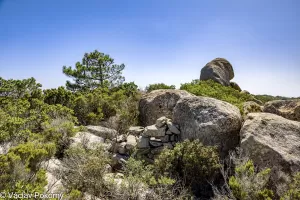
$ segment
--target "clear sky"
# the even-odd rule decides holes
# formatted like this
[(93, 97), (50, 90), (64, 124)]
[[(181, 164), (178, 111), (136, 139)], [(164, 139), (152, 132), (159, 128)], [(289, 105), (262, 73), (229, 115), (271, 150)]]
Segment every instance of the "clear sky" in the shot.
[(300, 0), (294, 0), (122, 0), (17, 0), (0, 0), (0, 77), (17, 79), (34, 77), (46, 88), (52, 88), (64, 85), (67, 78), (62, 72), (62, 65), (74, 66), (76, 62), (81, 60), (85, 52), (90, 52), (96, 49), (113, 57), (117, 64), (125, 63), (126, 67), (124, 73), (127, 82), (134, 81), (137, 85), (144, 87), (151, 83), (158, 83), (175, 84), (178, 88), (181, 83), (185, 83), (200, 77), (200, 70), (209, 61), (217, 57), (224, 57), (232, 63), (235, 71), (235, 81), (244, 89), (256, 94), (265, 94), (291, 96), (300, 96)]

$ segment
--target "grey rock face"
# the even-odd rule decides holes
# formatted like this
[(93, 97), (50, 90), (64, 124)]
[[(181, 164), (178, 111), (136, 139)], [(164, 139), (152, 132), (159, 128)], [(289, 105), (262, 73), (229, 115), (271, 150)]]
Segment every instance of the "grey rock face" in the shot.
[(198, 139), (205, 145), (217, 145), (220, 151), (221, 155), (226, 155), (228, 151), (236, 147), (239, 143), (239, 133), (241, 126), (242, 122), (242, 118), (239, 110), (237, 107), (230, 104), (216, 99), (205, 97), (188, 97), (180, 100), (174, 109), (173, 118), (173, 122), (179, 125), (181, 133), (181, 139)]
[(140, 136), (137, 141), (137, 147), (141, 149), (145, 148), (149, 148), (150, 147), (149, 144), (150, 139), (151, 138), (147, 137)]
[(88, 131), (96, 135), (105, 139), (112, 139), (117, 136), (117, 131), (113, 129), (105, 128), (107, 127), (97, 126), (87, 126)]
[(222, 58), (217, 58), (213, 60), (205, 65), (205, 67), (203, 67), (201, 71), (200, 80), (212, 80), (221, 84), (225, 86), (230, 86), (230, 80), (234, 78), (234, 73), (232, 65), (226, 59)]
[(276, 191), (280, 178), (276, 172), (280, 170), (281, 171), (288, 175), (300, 170), (300, 122), (292, 121), (276, 115), (267, 113), (249, 113), (240, 133), (241, 137), (241, 144), (242, 152), (250, 157), (259, 168), (269, 167), (273, 169), (271, 173), (271, 179)]
[(179, 90), (175, 90), (171, 89), (167, 90), (163, 89), (164, 90), (155, 90), (151, 92), (144, 95), (141, 99), (139, 103), (139, 113), (140, 111), (139, 119), (142, 126), (148, 126), (156, 123), (156, 120), (161, 117), (164, 116), (171, 119), (173, 110), (178, 100), (184, 97), (191, 96), (195, 96), (185, 91)]
[(264, 112), (276, 114), (281, 116), (287, 119), (298, 121), (300, 122), (300, 100), (277, 100), (275, 101), (271, 101), (266, 103), (263, 109)]

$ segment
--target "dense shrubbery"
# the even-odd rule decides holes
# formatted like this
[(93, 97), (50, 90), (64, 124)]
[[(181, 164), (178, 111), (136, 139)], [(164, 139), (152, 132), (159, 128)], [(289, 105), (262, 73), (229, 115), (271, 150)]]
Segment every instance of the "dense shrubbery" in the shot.
[(163, 89), (174, 89), (176, 88), (175, 85), (167, 85), (163, 83), (159, 83), (155, 84), (151, 84), (145, 88), (146, 92), (150, 92), (154, 90)]
[(251, 94), (242, 93), (237, 90), (233, 89), (234, 88), (224, 86), (211, 80), (205, 81), (203, 81), (195, 80), (190, 83), (182, 84), (180, 88), (181, 90), (185, 90), (189, 92), (198, 96), (205, 96), (214, 98), (225, 101), (237, 106), (241, 111), (242, 113), (243, 109), (243, 104), (244, 102), (253, 100), (254, 98)]
[(201, 144), (198, 140), (192, 141), (185, 140), (184, 142), (176, 144), (173, 150), (167, 149), (164, 150), (155, 161), (155, 165), (157, 172), (163, 174), (167, 174), (171, 177), (175, 179), (182, 180), (186, 186), (191, 186), (193, 191), (202, 195), (210, 195), (205, 193), (210, 190), (210, 186), (208, 183), (214, 180), (215, 177), (219, 170), (219, 158), (215, 147), (206, 147)]

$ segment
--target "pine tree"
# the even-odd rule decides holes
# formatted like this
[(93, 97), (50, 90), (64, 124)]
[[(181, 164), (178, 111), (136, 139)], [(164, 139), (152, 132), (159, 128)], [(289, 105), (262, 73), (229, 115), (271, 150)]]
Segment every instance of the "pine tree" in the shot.
[(63, 73), (69, 77), (73, 77), (74, 83), (67, 81), (66, 85), (68, 90), (77, 91), (92, 90), (99, 87), (103, 88), (107, 86), (112, 87), (117, 86), (123, 83), (125, 79), (122, 75), (122, 71), (124, 70), (125, 66), (124, 64), (118, 65), (114, 63), (114, 59), (109, 56), (109, 55), (96, 51), (90, 53), (86, 53), (83, 58), (81, 63), (77, 61), (75, 68), (63, 66)]

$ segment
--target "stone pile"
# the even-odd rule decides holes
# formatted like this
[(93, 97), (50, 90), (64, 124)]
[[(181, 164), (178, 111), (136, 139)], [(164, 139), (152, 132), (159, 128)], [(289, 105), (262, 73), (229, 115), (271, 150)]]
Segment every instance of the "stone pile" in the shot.
[(138, 126), (130, 127), (127, 135), (120, 135), (113, 139), (111, 145), (107, 148), (110, 152), (114, 153), (113, 161), (115, 157), (115, 162), (113, 166), (124, 163), (129, 156), (133, 151), (133, 149), (137, 148), (137, 156), (143, 156), (143, 158), (149, 159), (153, 161), (154, 157), (160, 153), (164, 148), (172, 149), (179, 140), (180, 138), (180, 131), (178, 126), (174, 124), (171, 120), (164, 116), (156, 120), (156, 124), (144, 127)]
[(178, 125), (176, 125), (169, 119), (163, 116), (156, 120), (156, 124), (145, 127), (143, 131), (137, 139), (137, 154), (138, 156), (142, 156), (152, 162), (154, 158), (161, 153), (161, 151), (165, 148), (173, 149), (173, 148), (180, 138), (180, 131)]

